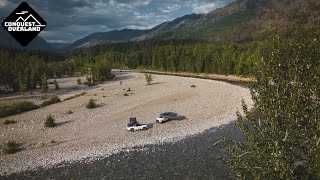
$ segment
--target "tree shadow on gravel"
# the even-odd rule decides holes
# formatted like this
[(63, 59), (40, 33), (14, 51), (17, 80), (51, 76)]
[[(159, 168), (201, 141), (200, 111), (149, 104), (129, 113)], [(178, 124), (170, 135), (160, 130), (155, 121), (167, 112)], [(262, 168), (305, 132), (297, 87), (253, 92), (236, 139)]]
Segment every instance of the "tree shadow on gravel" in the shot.
[(156, 85), (161, 84), (165, 84), (167, 82), (155, 82), (150, 84), (151, 85)]
[(71, 120), (67, 121), (61, 122), (56, 123), (57, 127), (64, 126), (62, 125), (68, 124), (74, 122)]
[(222, 136), (228, 136), (237, 139), (243, 139), (243, 135), (233, 123), (225, 125), (209, 129), (200, 134), (193, 135), (173, 143), (156, 144), (140, 146), (132, 148), (135, 151), (124, 151), (90, 163), (81, 162), (69, 163), (62, 163), (53, 168), (49, 169), (40, 168), (36, 171), (28, 171), (18, 174), (12, 174), (6, 177), (0, 177), (0, 179), (4, 178), (13, 179), (89, 179), (157, 179), (161, 180), (174, 179), (236, 179), (236, 176), (223, 165), (219, 158), (228, 156), (223, 147), (223, 143), (219, 143)]

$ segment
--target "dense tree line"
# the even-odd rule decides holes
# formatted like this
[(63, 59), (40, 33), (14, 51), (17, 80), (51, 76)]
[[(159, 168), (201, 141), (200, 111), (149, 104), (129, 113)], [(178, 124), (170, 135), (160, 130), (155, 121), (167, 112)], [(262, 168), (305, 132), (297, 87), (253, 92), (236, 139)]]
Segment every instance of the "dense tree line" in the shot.
[(107, 80), (111, 78), (111, 73), (112, 63), (102, 56), (98, 56), (91, 58), (77, 58), (73, 56), (66, 59), (62, 56), (58, 55), (52, 55), (45, 53), (31, 52), (6, 49), (0, 49), (0, 87), (2, 92), (14, 92), (18, 91), (23, 92), (23, 91), (36, 89), (41, 87), (42, 90), (47, 89), (47, 78), (57, 78), (66, 75), (72, 76), (74, 75), (87, 74), (91, 79), (93, 83)]
[(35, 89), (38, 84), (39, 84), (41, 75), (46, 74), (46, 65), (43, 59), (38, 55), (31, 54), (24, 52), (19, 52), (13, 53), (8, 50), (2, 49), (0, 52), (0, 85), (3, 86), (5, 91), (16, 91), (26, 89), (26, 90), (31, 89)]
[(126, 43), (114, 45), (115, 46), (108, 45), (92, 48), (82, 50), (74, 53), (78, 60), (83, 61), (92, 61), (96, 55), (103, 55), (107, 59), (112, 62), (113, 67), (122, 68), (133, 68), (131, 69), (142, 68), (164, 71), (184, 72), (203, 73), (234, 74), (241, 75), (252, 75), (254, 68), (254, 64), (258, 62), (261, 57), (260, 45), (264, 42), (240, 43), (193, 43), (186, 43), (172, 42), (162, 43), (144, 42), (142, 43)]

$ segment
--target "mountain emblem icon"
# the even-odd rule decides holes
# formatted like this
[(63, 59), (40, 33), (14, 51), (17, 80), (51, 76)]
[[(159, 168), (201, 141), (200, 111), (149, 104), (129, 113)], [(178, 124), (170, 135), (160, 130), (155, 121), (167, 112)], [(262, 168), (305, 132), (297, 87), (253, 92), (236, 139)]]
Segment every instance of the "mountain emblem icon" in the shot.
[(26, 2), (22, 2), (2, 23), (2, 25), (11, 35), (14, 38), (22, 45), (20, 46), (26, 46), (45, 28), (47, 24), (40, 16), (37, 12), (30, 7)]

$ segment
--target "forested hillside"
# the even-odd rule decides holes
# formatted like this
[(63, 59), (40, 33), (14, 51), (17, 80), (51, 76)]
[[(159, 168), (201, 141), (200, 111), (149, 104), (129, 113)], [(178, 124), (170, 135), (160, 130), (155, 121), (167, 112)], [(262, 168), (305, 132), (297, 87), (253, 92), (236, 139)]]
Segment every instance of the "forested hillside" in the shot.
[(304, 29), (313, 29), (319, 27), (320, 23), (320, 2), (317, 0), (238, 0), (225, 7), (215, 10), (209, 13), (188, 25), (174, 30), (168, 30), (160, 32), (152, 38), (167, 39), (197, 39), (212, 42), (223, 41), (245, 41), (262, 40), (268, 38), (270, 34), (277, 32), (287, 36), (293, 33), (295, 29), (301, 28)]
[(254, 70), (254, 64), (260, 59), (260, 46), (262, 42), (243, 43), (239, 44), (233, 43), (219, 43), (215, 44), (205, 43), (194, 43), (190, 44), (175, 42), (161, 44), (150, 42), (143, 42), (139, 43), (126, 43), (115, 45), (106, 45), (88, 49), (78, 50), (71, 59), (77, 59), (78, 61), (93, 60), (96, 55), (104, 56), (103, 58), (112, 62), (117, 68), (144, 68), (156, 70), (179, 72), (190, 72), (199, 73), (203, 72), (207, 73), (230, 74), (247, 75), (251, 75)]

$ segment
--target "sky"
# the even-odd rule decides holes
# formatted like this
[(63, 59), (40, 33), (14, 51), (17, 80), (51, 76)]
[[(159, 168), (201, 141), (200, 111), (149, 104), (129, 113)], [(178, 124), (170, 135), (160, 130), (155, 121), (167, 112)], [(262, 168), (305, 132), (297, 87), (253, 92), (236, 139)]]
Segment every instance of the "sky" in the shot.
[[(148, 29), (164, 22), (173, 20), (178, 17), (193, 13), (198, 14), (205, 14), (217, 8), (222, 7), (230, 3), (235, 0), (23, 0), (26, 2), (47, 22), (47, 26), (39, 35), (49, 42), (54, 43), (71, 43), (90, 34), (97, 32), (105, 32), (113, 30), (119, 30), (127, 28), (132, 29)], [(23, 1), (19, 0), (0, 0), (0, 18), (1, 22)]]

